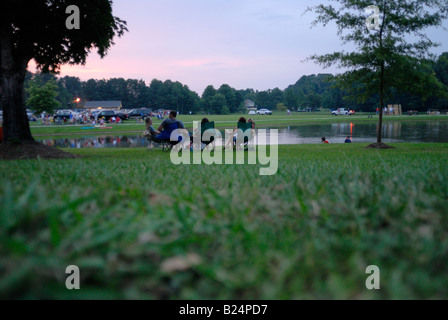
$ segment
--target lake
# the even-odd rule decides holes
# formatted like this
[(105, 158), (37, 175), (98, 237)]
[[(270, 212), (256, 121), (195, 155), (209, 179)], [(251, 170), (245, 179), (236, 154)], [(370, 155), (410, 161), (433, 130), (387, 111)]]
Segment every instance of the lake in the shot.
[[(354, 143), (363, 143), (376, 142), (377, 123), (362, 123), (354, 124), (349, 122), (339, 123), (315, 124), (277, 128), (265, 128), (267, 129), (279, 129), (279, 144), (316, 144), (321, 142), (321, 138), (325, 137), (332, 143), (344, 143), (346, 137), (350, 136)], [(388, 143), (413, 142), (414, 143), (448, 143), (448, 120), (425, 120), (423, 121), (388, 121), (383, 124), (383, 142)], [(127, 135), (126, 134), (113, 136), (85, 136), (73, 138), (36, 140), (46, 145), (61, 148), (138, 148), (147, 146), (147, 140), (139, 135)]]

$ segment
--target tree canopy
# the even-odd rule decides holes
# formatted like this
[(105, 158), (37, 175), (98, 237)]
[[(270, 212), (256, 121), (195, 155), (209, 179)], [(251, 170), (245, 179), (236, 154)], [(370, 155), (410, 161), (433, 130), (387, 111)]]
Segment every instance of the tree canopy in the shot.
[[(203, 113), (228, 112), (232, 113), (245, 111), (244, 100), (251, 100), (256, 102), (256, 107), (261, 108), (265, 107), (273, 110), (281, 103), (289, 110), (306, 109), (336, 109), (342, 107), (365, 112), (374, 112), (378, 106), (379, 94), (373, 91), (363, 102), (353, 95), (353, 88), (345, 89), (338, 85), (338, 78), (331, 74), (307, 75), (300, 77), (298, 81), (284, 89), (275, 88), (263, 91), (256, 91), (252, 89), (236, 89), (224, 83), (218, 90), (210, 85), (204, 91), (201, 97), (187, 86), (179, 82), (170, 80), (162, 81), (154, 79), (148, 84), (141, 79), (127, 79), (119, 78), (81, 81), (80, 78), (67, 76), (59, 78), (54, 75), (38, 73), (34, 74), (28, 73), (24, 87), (29, 87), (31, 82), (35, 82), (42, 86), (49, 81), (55, 81), (58, 93), (56, 98), (63, 109), (69, 108), (82, 107), (85, 101), (121, 100), (124, 109), (132, 109), (148, 107), (154, 110), (163, 109), (175, 109), (182, 113)], [(435, 86), (435, 91), (429, 91), (425, 94), (396, 87), (391, 87), (388, 101), (392, 104), (401, 104), (404, 111), (414, 110), (423, 111), (430, 109), (448, 109), (448, 87), (445, 83), (448, 74), (447, 53), (443, 53), (435, 62), (427, 64), (421, 75), (433, 80), (435, 76), (439, 85)], [(215, 109), (211, 108), (210, 101), (216, 94), (223, 94), (225, 99), (214, 100)], [(355, 81), (350, 84), (357, 91), (365, 85), (361, 81)], [(83, 101), (77, 107), (74, 102), (78, 97)], [(232, 100), (236, 103), (237, 109), (230, 110)], [(216, 101), (223, 102), (218, 108)], [(32, 109), (32, 105), (27, 103), (27, 107)], [(27, 91), (25, 97), (30, 98)], [(226, 94), (231, 97), (228, 101)]]
[[(31, 1), (23, 0), (2, 0), (2, 10), (0, 14), (1, 34), (2, 35), (0, 44), (2, 51), (10, 50), (20, 58), (28, 62), (32, 59), (36, 61), (38, 68), (44, 72), (57, 72), (62, 64), (85, 64), (87, 56), (94, 47), (102, 58), (114, 43), (112, 39), (116, 36), (122, 36), (127, 29), (126, 22), (112, 15), (112, 0), (35, 0)], [(81, 29), (68, 29), (65, 24), (68, 17), (67, 8), (74, 5), (79, 8), (81, 15)], [(6, 58), (3, 54), (0, 59)]]
[(26, 104), (30, 106), (38, 115), (44, 112), (51, 113), (61, 105), (56, 98), (58, 95), (58, 87), (55, 81), (53, 79), (42, 85), (35, 81), (31, 81), (26, 89), (27, 93), (29, 94), (29, 98), (26, 100)]

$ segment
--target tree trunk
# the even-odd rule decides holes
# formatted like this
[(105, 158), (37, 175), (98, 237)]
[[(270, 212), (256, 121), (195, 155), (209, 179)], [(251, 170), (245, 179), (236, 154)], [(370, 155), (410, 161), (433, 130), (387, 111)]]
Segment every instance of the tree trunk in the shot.
[(3, 117), (3, 121), (4, 143), (11, 142), (33, 142), (34, 140), (31, 134), (26, 110), (23, 99), (24, 77), (25, 79), (24, 72), (21, 74), (15, 74), (9, 75), (2, 74), (1, 78), (2, 94)]
[(384, 99), (384, 74), (385, 64), (383, 60), (381, 67), (380, 82), (380, 107), (378, 127), (377, 134), (377, 142), (378, 144), (382, 143), (382, 127), (383, 119)]
[[(384, 101), (385, 79), (385, 63), (384, 56), (382, 56), (381, 59), (380, 82), (380, 106), (379, 119), (377, 133), (377, 145), (382, 145), (382, 133), (383, 113)], [(387, 17), (386, 13), (387, 11), (386, 6), (386, 2), (387, 1), (383, 0), (382, 5), (382, 11), (383, 19), (380, 30), (379, 35), (379, 47), (381, 55), (383, 55), (383, 37), (387, 23), (386, 21)]]
[(11, 142), (34, 142), (30, 129), (24, 101), (24, 84), (27, 67), (29, 59), (24, 58), (19, 52), (15, 51), (8, 28), (9, 26), (2, 20), (0, 27), (0, 84), (1, 104), (3, 111), (3, 125), (4, 143)]

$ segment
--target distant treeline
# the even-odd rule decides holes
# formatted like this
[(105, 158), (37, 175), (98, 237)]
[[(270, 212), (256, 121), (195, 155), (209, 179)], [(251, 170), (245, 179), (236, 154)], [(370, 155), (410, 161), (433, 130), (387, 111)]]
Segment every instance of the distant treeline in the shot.
[[(42, 85), (51, 80), (56, 82), (58, 89), (57, 99), (60, 103), (60, 109), (81, 107), (87, 101), (121, 100), (124, 109), (148, 107), (154, 110), (161, 109), (175, 109), (182, 113), (197, 113), (226, 114), (245, 111), (245, 100), (254, 101), (257, 108), (265, 108), (282, 111), (288, 109), (296, 110), (309, 108), (313, 109), (328, 108), (333, 109), (344, 107), (358, 111), (373, 112), (378, 106), (379, 96), (373, 95), (364, 101), (358, 101), (347, 92), (337, 86), (334, 76), (330, 74), (323, 74), (303, 76), (294, 84), (283, 90), (278, 88), (265, 91), (256, 91), (252, 89), (238, 90), (225, 84), (218, 88), (209, 85), (200, 96), (186, 85), (168, 80), (163, 82), (155, 79), (148, 85), (142, 80), (117, 78), (106, 80), (95, 80), (81, 81), (76, 77), (58, 77), (48, 74), (36, 74), (28, 73), (25, 88), (29, 81), (34, 81)], [(394, 88), (391, 95), (387, 98), (387, 104), (401, 104), (404, 111), (412, 110), (425, 111), (429, 109), (448, 109), (448, 53), (443, 53), (433, 65), (432, 69), (439, 81), (444, 84), (443, 92), (427, 97), (416, 96), (410, 92), (403, 92), (398, 88)], [(79, 106), (75, 102), (76, 98), (82, 98)], [(363, 86), (354, 82), (353, 87)]]

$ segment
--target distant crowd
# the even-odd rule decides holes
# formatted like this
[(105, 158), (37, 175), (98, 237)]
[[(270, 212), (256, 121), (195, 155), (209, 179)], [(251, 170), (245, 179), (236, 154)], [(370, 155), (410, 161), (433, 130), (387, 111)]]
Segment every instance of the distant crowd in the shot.
[(34, 115), (28, 117), (30, 122), (38, 123), (44, 125), (61, 125), (90, 124), (94, 125), (103, 122), (113, 123), (115, 124), (122, 123), (122, 119), (119, 117), (112, 117), (107, 121), (103, 118), (99, 118), (97, 114), (91, 113), (85, 113), (81, 114), (77, 114), (61, 115), (56, 114), (52, 115), (48, 114), (42, 114), (38, 117)]

